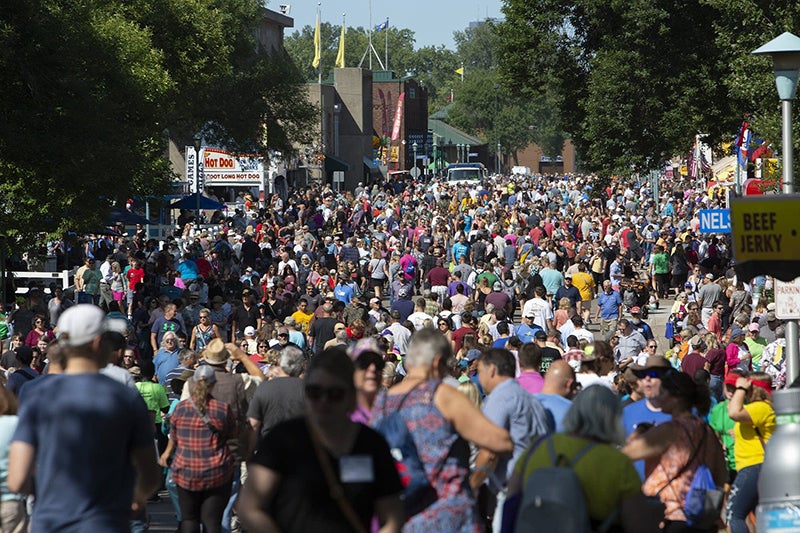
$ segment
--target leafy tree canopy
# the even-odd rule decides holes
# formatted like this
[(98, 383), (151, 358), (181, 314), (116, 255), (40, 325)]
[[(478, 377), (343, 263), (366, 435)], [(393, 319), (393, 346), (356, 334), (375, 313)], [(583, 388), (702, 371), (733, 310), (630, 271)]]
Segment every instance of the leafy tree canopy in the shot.
[(167, 133), (180, 142), (187, 141), (202, 127), (208, 141), (243, 150), (264, 152), (267, 147), (288, 151), (292, 140), (308, 131), (316, 114), (297, 88), (302, 79), (287, 56), (271, 55), (257, 46), (254, 36), (262, 12), (257, 0), (204, 1), (200, 0), (87, 0), (80, 2), (33, 0), (0, 7), (0, 66), (4, 73), (4, 90), (0, 92), (0, 211), (0, 233), (19, 238), (69, 230), (80, 231), (102, 228), (109, 205), (132, 195), (146, 196), (163, 193), (172, 177), (164, 153)]
[[(722, 139), (737, 128), (744, 102), (740, 95), (729, 93), (725, 82), (730, 68), (724, 37), (715, 37), (722, 15), (712, 4), (717, 0), (691, 0), (684, 2), (669, 0), (600, 1), (596, 0), (505, 0), (506, 21), (499, 25), (501, 77), (517, 92), (536, 97), (553, 90), (562, 128), (569, 133), (589, 170), (630, 173), (632, 168), (656, 168), (664, 159), (685, 151), (695, 133), (704, 132), (712, 140)], [(741, 13), (731, 19), (730, 32), (741, 32), (744, 19)]]

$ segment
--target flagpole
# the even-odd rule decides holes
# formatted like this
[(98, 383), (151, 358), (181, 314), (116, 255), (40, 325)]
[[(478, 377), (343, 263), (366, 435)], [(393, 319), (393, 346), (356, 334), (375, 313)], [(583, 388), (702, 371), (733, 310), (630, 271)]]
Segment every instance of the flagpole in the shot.
[(320, 30), (321, 22), (321, 2), (318, 2), (316, 25), (315, 30), (315, 34), (316, 38), (315, 41), (315, 55), (318, 59), (317, 65), (318, 73), (318, 85), (321, 85), (322, 78), (321, 73), (321, 28)]
[(385, 62), (384, 60), (386, 70), (389, 70), (388, 55), (388, 33), (389, 23), (389, 19), (387, 16), (386, 21), (386, 25), (384, 29), (385, 33)]
[[(372, 0), (369, 0), (369, 24), (368, 28), (369, 28), (368, 36), (369, 48), (371, 49), (373, 48), (372, 41), (372, 34), (373, 30), (372, 23)], [(369, 60), (369, 69), (372, 70), (372, 56), (370, 53)]]

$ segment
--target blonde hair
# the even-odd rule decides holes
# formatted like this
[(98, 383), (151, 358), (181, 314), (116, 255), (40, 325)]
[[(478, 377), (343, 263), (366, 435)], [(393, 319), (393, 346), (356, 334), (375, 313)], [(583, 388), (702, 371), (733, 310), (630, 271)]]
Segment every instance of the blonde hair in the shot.
[(563, 297), (559, 300), (558, 304), (558, 308), (561, 309), (570, 309), (572, 306), (571, 300), (567, 297)]
[(465, 395), (470, 402), (474, 405), (479, 408), (481, 407), (481, 398), (480, 393), (477, 387), (474, 383), (469, 381), (459, 383), (458, 388), (457, 386), (458, 391)]
[(190, 395), (194, 404), (201, 413), (205, 413), (207, 409), (210, 393), (213, 383), (208, 383), (204, 378), (198, 381), (195, 381), (190, 389)]

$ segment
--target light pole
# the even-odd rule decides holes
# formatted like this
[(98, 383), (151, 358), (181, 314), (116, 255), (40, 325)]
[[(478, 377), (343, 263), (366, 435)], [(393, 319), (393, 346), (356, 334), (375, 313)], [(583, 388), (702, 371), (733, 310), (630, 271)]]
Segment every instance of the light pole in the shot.
[[(791, 122), (792, 102), (796, 92), (798, 80), (798, 71), (800, 67), (800, 38), (788, 32), (786, 32), (751, 53), (758, 55), (768, 55), (772, 58), (775, 81), (779, 97), (781, 101), (782, 119), (782, 193), (787, 194), (794, 194), (792, 135), (792, 126)], [(791, 383), (797, 378), (800, 371), (800, 349), (798, 345), (798, 322), (790, 319), (785, 326), (786, 354), (786, 382)]]
[(469, 163), (470, 155), (470, 149), (471, 145), (470, 144), (466, 144), (465, 147), (465, 162)]
[[(775, 432), (767, 444), (758, 482), (759, 504), (756, 510), (757, 530), (770, 533), (783, 529), (781, 520), (789, 508), (795, 509), (800, 501), (800, 463), (796, 460), (798, 444), (800, 440), (800, 396), (797, 389), (783, 389), (775, 392), (772, 396), (777, 425)], [(774, 76), (782, 110), (782, 193), (794, 194), (791, 110), (791, 102), (795, 95), (800, 67), (800, 38), (790, 33), (786, 32), (751, 53), (759, 55), (770, 55), (773, 61)], [(786, 383), (788, 387), (797, 377), (800, 370), (800, 359), (798, 352), (798, 323), (794, 320), (787, 320), (785, 327)]]
[(432, 149), (433, 161), (434, 175), (434, 179), (438, 174), (438, 151), (437, 134), (433, 133)]
[[(413, 168), (417, 170), (417, 153), (418, 145), (416, 141), (415, 140), (412, 144), (413, 160)], [(412, 175), (418, 172), (416, 172), (416, 171), (412, 171)]]
[(203, 184), (204, 159), (201, 153), (202, 147), (202, 136), (198, 131), (193, 138), (193, 142), (195, 150), (197, 165), (195, 185), (196, 203), (196, 226), (199, 233), (200, 228), (200, 200), (201, 188)]
[(458, 142), (456, 146), (457, 150), (457, 154), (456, 161), (457, 163), (461, 163), (461, 161), (462, 145), (459, 143)]
[[(335, 103), (333, 107), (334, 117), (334, 156), (339, 157), (340, 153), (339, 132), (340, 122), (341, 104)], [(336, 179), (337, 187), (337, 192), (341, 192), (341, 179)], [(337, 176), (341, 176), (338, 173)]]
[(501, 172), (500, 164), (501, 154), (501, 144), (498, 142), (496, 146), (496, 171), (499, 175)]

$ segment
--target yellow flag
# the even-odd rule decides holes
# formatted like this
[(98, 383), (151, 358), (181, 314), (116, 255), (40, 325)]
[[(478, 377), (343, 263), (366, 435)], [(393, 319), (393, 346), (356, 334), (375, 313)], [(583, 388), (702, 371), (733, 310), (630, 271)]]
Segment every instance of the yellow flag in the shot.
[(342, 26), (340, 39), (338, 51), (335, 63), (335, 67), (340, 68), (345, 68), (345, 26), (343, 22)]
[(461, 67), (457, 69), (456, 68), (455, 73), (463, 76), (463, 67)]
[(318, 9), (317, 13), (315, 29), (314, 38), (315, 55), (311, 65), (315, 68), (318, 68), (320, 63), (321, 53), (321, 46), (320, 23), (320, 14)]

